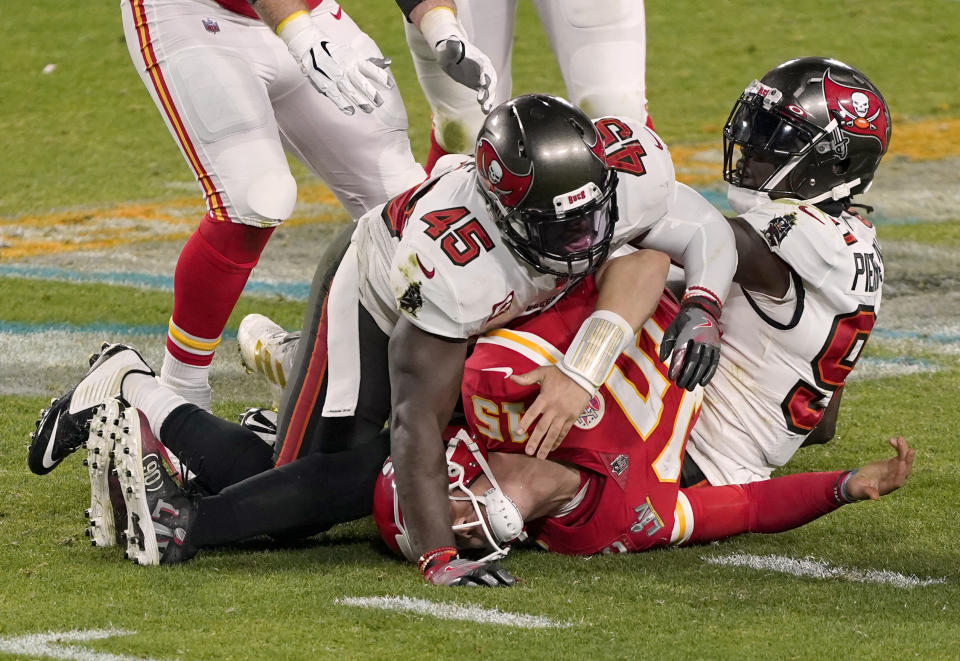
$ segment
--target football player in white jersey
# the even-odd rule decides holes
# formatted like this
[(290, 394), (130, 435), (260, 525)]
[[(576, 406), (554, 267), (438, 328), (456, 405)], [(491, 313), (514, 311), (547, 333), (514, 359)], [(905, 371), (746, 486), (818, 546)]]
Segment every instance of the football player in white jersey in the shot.
[(766, 480), (774, 469), (785, 464), (804, 442), (824, 442), (832, 437), (844, 382), (860, 356), (879, 312), (884, 274), (882, 256), (874, 227), (851, 208), (851, 197), (867, 190), (890, 140), (891, 120), (888, 107), (878, 89), (859, 71), (836, 60), (810, 57), (785, 62), (749, 85), (737, 101), (724, 128), (725, 155), (724, 178), (730, 185), (728, 200), (740, 216), (730, 221), (737, 239), (739, 265), (721, 323), (723, 334), (721, 358), (716, 375), (705, 389), (703, 410), (688, 442), (684, 483), (691, 484), (705, 479), (714, 485)]
[[(169, 552), (147, 558), (150, 563), (185, 560), (197, 546), (281, 530), (305, 534), (370, 512), (373, 483), (388, 452), (392, 451), (401, 497), (411, 515), (407, 523), (424, 571), (444, 562), (450, 569), (430, 572), (431, 582), (450, 583), (464, 572), (496, 572), (438, 551), (453, 545), (448, 512), (438, 498), (446, 489), (441, 434), (456, 404), (469, 340), (514, 318), (546, 308), (587, 275), (596, 272), (599, 291), (596, 311), (585, 321), (562, 361), (519, 378), (541, 383), (541, 393), (520, 423), (530, 430), (530, 450), (545, 455), (561, 439), (659, 300), (661, 286), (639, 288), (637, 282), (663, 282), (670, 257), (685, 265), (688, 289), (678, 315), (664, 333), (675, 340), (670, 377), (689, 389), (708, 381), (717, 360), (719, 308), (737, 265), (733, 235), (724, 218), (697, 193), (675, 181), (668, 151), (655, 134), (631, 120), (608, 117), (593, 121), (567, 101), (546, 95), (527, 95), (492, 110), (479, 137), (476, 158), (453, 157), (428, 180), (363, 215), (328, 287), (325, 268), (319, 268), (295, 362), (280, 409), (274, 471), (264, 464), (264, 445), (254, 433), (199, 410), (151, 378), (152, 372), (133, 351), (119, 344), (107, 349), (78, 387), (57, 400), (40, 421), (30, 449), (31, 465), (46, 473), (78, 445), (82, 427), (104, 395), (119, 395), (142, 412), (154, 435), (196, 471), (211, 496), (192, 504), (171, 480), (158, 476), (146, 434), (138, 446), (145, 471), (131, 471), (128, 508), (154, 512), (158, 501), (177, 502), (176, 513), (160, 512), (154, 524), (140, 516), (133, 538), (156, 536)], [(147, 473), (167, 486), (147, 493), (142, 482)], [(389, 449), (381, 432), (388, 417), (390, 422)], [(625, 254), (607, 261), (608, 255), (623, 246)]]
[[(512, 96), (511, 60), (517, 0), (500, 0), (396, 0), (404, 13), (406, 35), (419, 81), (433, 113), (431, 146), (425, 166), (429, 173), (437, 159), (448, 153), (470, 153), (486, 112)], [(592, 117), (610, 115), (631, 117), (642, 123), (647, 121), (645, 86), (645, 10), (643, 0), (533, 0), (560, 69), (567, 91), (567, 97)]]
[(353, 218), (425, 178), (409, 147), (405, 108), (379, 48), (333, 0), (122, 0), (121, 9), (125, 37), (133, 63), (203, 191), (207, 212), (181, 252), (174, 275), (174, 303), (160, 379), (201, 407), (210, 408), (209, 366), (227, 320), (273, 230), (293, 213), (298, 188), (286, 162), (285, 147), (321, 178)]

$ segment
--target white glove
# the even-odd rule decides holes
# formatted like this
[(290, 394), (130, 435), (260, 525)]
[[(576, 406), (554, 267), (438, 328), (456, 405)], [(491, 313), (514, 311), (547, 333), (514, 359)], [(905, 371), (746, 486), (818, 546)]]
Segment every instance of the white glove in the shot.
[(371, 80), (385, 89), (393, 88), (393, 83), (386, 69), (391, 64), (388, 58), (378, 58), (362, 59), (352, 48), (332, 41), (318, 29), (307, 12), (298, 12), (283, 21), (278, 31), (279, 36), (285, 41), (291, 54), (299, 63), (302, 71), (318, 91), (332, 101), (345, 114), (354, 115), (356, 105), (364, 112), (371, 113), (374, 106), (382, 106), (383, 98), (371, 83)]
[(467, 39), (462, 26), (453, 11), (446, 7), (436, 7), (425, 14), (420, 22), (420, 30), (426, 40), (435, 53), (438, 63), (447, 75), (457, 82), (478, 92), (477, 99), (484, 113), (489, 113), (493, 104), (492, 97), (497, 85), (497, 75), (489, 58)]

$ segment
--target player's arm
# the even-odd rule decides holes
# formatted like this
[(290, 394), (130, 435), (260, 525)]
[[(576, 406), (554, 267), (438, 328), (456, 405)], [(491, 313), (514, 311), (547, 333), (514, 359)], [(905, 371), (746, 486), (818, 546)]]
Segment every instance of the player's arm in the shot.
[(778, 256), (772, 252), (761, 234), (741, 217), (727, 219), (735, 238), (738, 257), (738, 262), (734, 280), (750, 292), (760, 292), (778, 298), (783, 297), (789, 289), (791, 274), (790, 267)]
[(355, 114), (355, 105), (368, 114), (376, 106), (381, 106), (384, 100), (372, 83), (386, 89), (393, 88), (393, 83), (387, 70), (390, 62), (384, 59), (364, 59), (348, 45), (330, 38), (313, 20), (303, 0), (248, 0), (261, 19), (282, 38), (304, 74), (318, 91), (335, 103), (342, 112), (349, 115)]
[(654, 250), (642, 250), (610, 260), (596, 274), (598, 297), (595, 312), (584, 321), (561, 361), (555, 366), (545, 366), (511, 378), (520, 385), (540, 384), (541, 393), (520, 419), (518, 433), (522, 434), (533, 426), (524, 450), (543, 459), (559, 445), (579, 415), (610, 373), (617, 357), (634, 338), (636, 332), (654, 312), (660, 300), (670, 262), (668, 255)]
[(844, 505), (861, 500), (876, 499), (903, 486), (910, 474), (914, 458), (914, 451), (901, 436), (888, 441), (897, 453), (894, 457), (869, 463), (857, 470), (795, 474), (747, 484), (683, 489), (682, 494), (690, 502), (693, 530), (689, 538), (690, 543), (704, 543), (747, 532), (764, 533), (782, 532), (803, 525)]
[(686, 286), (678, 314), (666, 331), (660, 349), (660, 360), (670, 359), (669, 377), (679, 386), (692, 391), (697, 385), (706, 385), (712, 377), (719, 361), (720, 347), (719, 315), (737, 268), (738, 261), (734, 235), (725, 218), (697, 192), (678, 182), (666, 214), (639, 241), (639, 245), (663, 251), (684, 267)]
[(492, 110), (492, 95), (497, 85), (497, 74), (489, 58), (468, 39), (456, 13), (456, 6), (454, 0), (396, 0), (405, 17), (418, 28), (433, 51), (439, 65), (450, 78), (467, 87), (477, 91), (477, 100), (485, 114)]
[(429, 582), (448, 585), (513, 585), (514, 579), (496, 564), (469, 561), (458, 557), (452, 530), (448, 497), (448, 481), (442, 431), (450, 419), (458, 397), (467, 351), (467, 341), (445, 338), (421, 330), (402, 315), (391, 336), (388, 353), (392, 396), (391, 427), (391, 450), (399, 501), (414, 553), (420, 556), (419, 568)]

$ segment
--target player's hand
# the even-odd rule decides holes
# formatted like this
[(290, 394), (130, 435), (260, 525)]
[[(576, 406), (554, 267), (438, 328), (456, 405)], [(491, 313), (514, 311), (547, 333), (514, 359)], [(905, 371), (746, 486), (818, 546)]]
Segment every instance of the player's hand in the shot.
[(516, 579), (496, 562), (482, 562), (459, 558), (455, 558), (449, 562), (431, 567), (424, 572), (424, 578), (433, 585), (478, 587), (513, 587), (516, 583)]
[(857, 500), (871, 499), (875, 500), (903, 486), (911, 472), (915, 453), (902, 436), (889, 439), (890, 445), (896, 450), (897, 456), (884, 460), (878, 460), (867, 464), (855, 472), (847, 481), (845, 488), (847, 495), (851, 498)]
[(418, 26), (425, 39), (433, 51), (439, 65), (447, 75), (460, 84), (477, 91), (477, 99), (484, 114), (489, 113), (493, 104), (493, 95), (497, 86), (497, 74), (490, 60), (482, 51), (469, 41), (454, 11), (447, 7), (440, 6), (429, 10), (419, 19)]
[(356, 106), (367, 114), (383, 104), (383, 100), (373, 83), (384, 89), (393, 88), (393, 82), (387, 70), (390, 63), (388, 59), (373, 58), (365, 59), (347, 45), (333, 41), (316, 27), (309, 15), (304, 14), (293, 19), (281, 30), (280, 35), (287, 44), (291, 54), (299, 63), (302, 71), (318, 91), (329, 99), (345, 114), (354, 115)]
[(492, 109), (494, 92), (497, 85), (497, 74), (489, 58), (475, 46), (464, 38), (452, 36), (435, 44), (431, 44), (435, 52), (439, 65), (450, 78), (463, 85), (477, 91), (477, 99), (482, 111), (486, 114)]
[(659, 357), (662, 362), (670, 358), (669, 378), (675, 382), (677, 386), (692, 391), (698, 385), (706, 386), (714, 374), (720, 359), (720, 328), (717, 320), (718, 312), (714, 305), (700, 302), (696, 297), (683, 304), (672, 322), (665, 331), (660, 347)]
[(526, 442), (525, 453), (544, 459), (558, 446), (591, 399), (591, 394), (555, 367), (551, 365), (539, 367), (526, 373), (510, 376), (515, 384), (527, 386), (538, 383), (541, 390), (535, 401), (520, 419), (517, 432), (522, 435), (533, 427)]

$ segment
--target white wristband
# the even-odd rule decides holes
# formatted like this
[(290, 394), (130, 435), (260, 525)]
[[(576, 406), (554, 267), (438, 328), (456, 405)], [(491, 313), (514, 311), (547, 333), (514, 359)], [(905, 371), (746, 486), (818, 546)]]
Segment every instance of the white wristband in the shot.
[(314, 25), (312, 20), (310, 14), (305, 11), (298, 11), (284, 19), (277, 27), (277, 34), (287, 45), (291, 52), (297, 51), (298, 52), (308, 50), (312, 43), (308, 44), (306, 49), (302, 49), (302, 44), (297, 43), (300, 36), (305, 34), (314, 29)]
[(439, 43), (453, 36), (463, 42), (467, 41), (463, 28), (453, 10), (445, 6), (439, 6), (428, 11), (421, 19), (419, 26), (420, 31), (431, 48), (435, 50)]
[(595, 394), (609, 375), (617, 358), (635, 337), (635, 332), (631, 325), (617, 313), (607, 310), (596, 310), (582, 324), (563, 358), (557, 365), (559, 370), (575, 381), (591, 395)]

